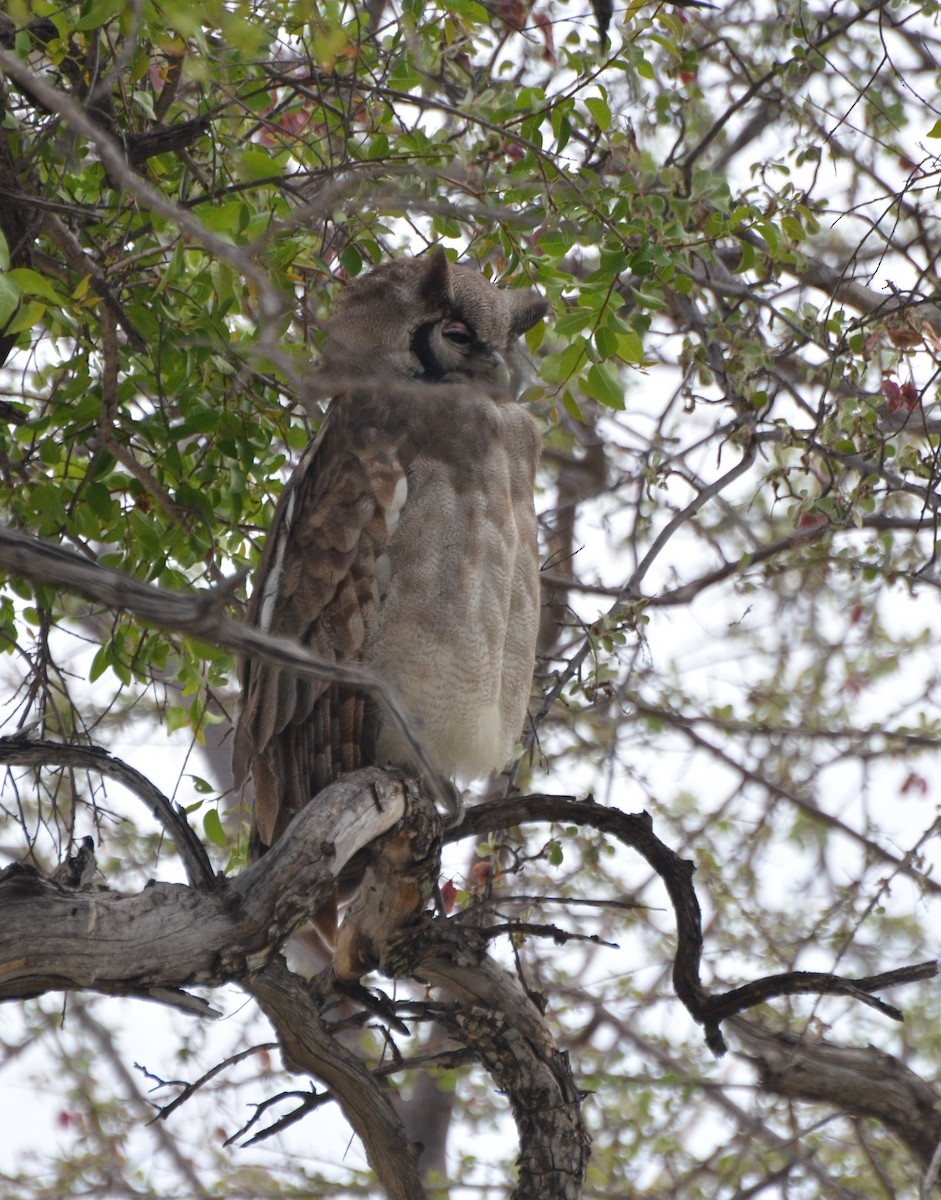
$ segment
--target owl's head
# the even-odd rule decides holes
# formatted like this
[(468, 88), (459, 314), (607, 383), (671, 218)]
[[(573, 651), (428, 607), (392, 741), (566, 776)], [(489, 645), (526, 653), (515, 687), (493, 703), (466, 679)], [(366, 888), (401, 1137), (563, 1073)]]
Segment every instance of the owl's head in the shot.
[(497, 398), (515, 399), (524, 378), (525, 360), (518, 346), (519, 337), (547, 313), (547, 300), (530, 290), (505, 290), (487, 281), (474, 267), (451, 264), (440, 246), (423, 257), (393, 260), (350, 284), (343, 292), (335, 315), (328, 322), (322, 365), (329, 376), (395, 376), (437, 384), (463, 383), (485, 388)]

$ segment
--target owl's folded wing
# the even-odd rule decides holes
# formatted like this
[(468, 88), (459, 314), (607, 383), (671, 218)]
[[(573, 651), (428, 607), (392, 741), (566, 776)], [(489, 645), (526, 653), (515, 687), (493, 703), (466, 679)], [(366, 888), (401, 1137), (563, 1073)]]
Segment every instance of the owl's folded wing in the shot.
[[(378, 619), (384, 548), (406, 494), (404, 430), (375, 417), (381, 397), (347, 394), (334, 401), (317, 437), (308, 448), (280, 498), (257, 573), (249, 615), (253, 624), (272, 635), (296, 639), (324, 662), (354, 662)], [(251, 840), (253, 856), (270, 846), (313, 796), (341, 774), (373, 761), (376, 714), (363, 695), (329, 684), (299, 679), (289, 672), (247, 659), (241, 665), (243, 706), (235, 736), (233, 767), (238, 786), (251, 774), (255, 791)]]

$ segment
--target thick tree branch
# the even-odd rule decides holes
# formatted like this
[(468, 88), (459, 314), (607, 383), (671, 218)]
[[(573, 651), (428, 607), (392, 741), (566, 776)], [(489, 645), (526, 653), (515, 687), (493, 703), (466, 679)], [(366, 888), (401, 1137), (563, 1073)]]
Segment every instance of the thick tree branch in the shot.
[(400, 952), (389, 957), (397, 973), (408, 973), (449, 992), (459, 1001), (442, 1023), (480, 1059), (509, 1099), (520, 1138), (519, 1178), (510, 1200), (579, 1200), (592, 1142), (581, 1113), (581, 1094), (575, 1084), (567, 1054), (559, 1049), (551, 1037), (545, 1019), (524, 990), (519, 979), (488, 958), (484, 933), (450, 922), (428, 922), (422, 932), (400, 939)]
[(314, 993), (304, 979), (290, 972), (282, 958), (273, 958), (258, 972), (246, 979), (243, 986), (256, 998), (275, 1028), (280, 1042), (285, 1067), (292, 1072), (317, 1075), (328, 1085), (339, 1101), (347, 1118), (364, 1144), (369, 1162), (391, 1200), (423, 1200), (425, 1193), (421, 1181), (416, 1150), (409, 1141), (387, 1092), (363, 1063), (329, 1034), (323, 1023)]
[(107, 890), (77, 891), (43, 878), (31, 868), (14, 865), (0, 875), (0, 999), (17, 999), (53, 990), (89, 990), (149, 997), (154, 988), (178, 988), (195, 984), (214, 985), (245, 978), (263, 966), (288, 935), (315, 912), (332, 889), (335, 876), (355, 853), (397, 824), (419, 797), (415, 786), (375, 767), (350, 775), (319, 794), (317, 805), (307, 806), (269, 853), (232, 880), (220, 878), (211, 892), (159, 881), (132, 895)]
[(18, 999), (52, 990), (91, 990), (157, 1000), (179, 995), (180, 987), (237, 982), (258, 999), (278, 1030), (288, 1067), (317, 1073), (330, 1084), (364, 1145), (370, 1162), (392, 1200), (420, 1200), (421, 1191), (413, 1152), (386, 1095), (361, 1063), (326, 1035), (306, 982), (290, 973), (275, 952), (287, 935), (315, 913), (332, 890), (334, 878), (351, 857), (395, 826), (410, 809), (420, 814), (429, 806), (414, 783), (373, 767), (346, 777), (319, 794), (318, 803), (307, 807), (266, 855), (233, 880), (219, 879), (212, 891), (156, 882), (134, 896), (104, 890), (78, 891), (43, 877), (31, 868), (14, 865), (0, 875), (0, 999)]
[(794, 1099), (822, 1102), (853, 1114), (871, 1116), (891, 1128), (927, 1169), (941, 1140), (941, 1097), (901, 1061), (873, 1046), (849, 1047), (781, 1032), (772, 1032), (749, 1020), (734, 1017), (729, 1026), (758, 1071), (761, 1086), (768, 1091)]

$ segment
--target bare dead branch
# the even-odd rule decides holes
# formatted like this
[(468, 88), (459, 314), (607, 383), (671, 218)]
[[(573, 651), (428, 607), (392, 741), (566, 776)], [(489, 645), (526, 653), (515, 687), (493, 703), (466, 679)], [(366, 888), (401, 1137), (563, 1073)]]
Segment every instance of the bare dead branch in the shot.
[[(332, 1103), (334, 1098), (328, 1091), (314, 1093), (282, 1092), (257, 1104), (252, 1115), (236, 1132), (226, 1139), (224, 1145), (228, 1146), (239, 1142), (246, 1147), (255, 1145), (286, 1130), (312, 1112), (328, 1103)], [(297, 1098), (300, 1102), (291, 1110), (283, 1116), (264, 1127), (250, 1137), (246, 1137), (268, 1110), (288, 1097)]]
[[(157, 1105), (157, 1114), (152, 1121), (164, 1121), (202, 1087), (227, 1069), (257, 1054), (278, 1049), (278, 1042), (254, 1045), (217, 1063), (194, 1081), (184, 1085), (181, 1092), (165, 1105)], [(159, 1079), (140, 1065), (135, 1063), (137, 1069), (143, 1071), (146, 1076), (162, 1086), (169, 1086), (169, 1082)], [(227, 1144), (233, 1139), (227, 1139)]]

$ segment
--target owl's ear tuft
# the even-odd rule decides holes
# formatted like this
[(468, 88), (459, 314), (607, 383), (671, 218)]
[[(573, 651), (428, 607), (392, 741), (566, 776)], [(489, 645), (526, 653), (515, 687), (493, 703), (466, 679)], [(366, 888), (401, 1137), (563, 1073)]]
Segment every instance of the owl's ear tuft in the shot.
[(422, 299), (432, 310), (446, 309), (451, 302), (451, 293), (449, 281), (449, 263), (444, 248), (440, 245), (435, 245), (426, 257), (427, 265), (421, 288)]
[(511, 317), (511, 330), (514, 336), (520, 336), (533, 326), (546, 315), (549, 309), (549, 303), (545, 298), (534, 292), (526, 291), (510, 291), (506, 293), (512, 304)]

